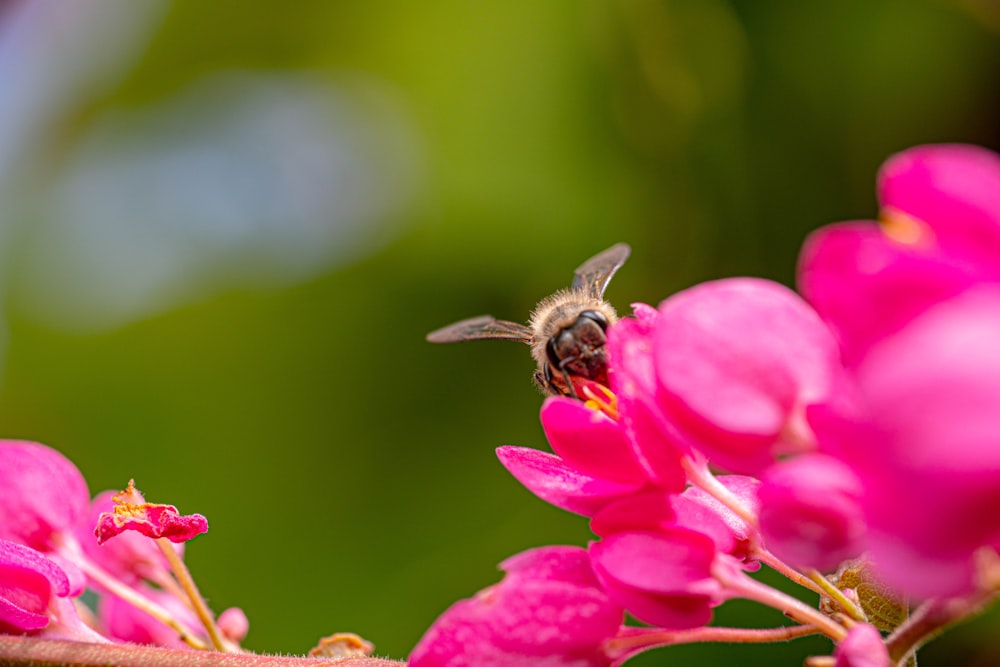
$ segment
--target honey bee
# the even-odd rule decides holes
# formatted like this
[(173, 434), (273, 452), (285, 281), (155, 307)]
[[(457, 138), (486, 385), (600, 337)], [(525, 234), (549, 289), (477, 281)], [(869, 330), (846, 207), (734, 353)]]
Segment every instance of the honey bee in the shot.
[(602, 298), (611, 278), (630, 255), (630, 246), (620, 242), (591, 258), (576, 269), (571, 287), (560, 290), (539, 302), (533, 311), (528, 325), (496, 319), (488, 315), (463, 320), (427, 334), (427, 340), (436, 344), (487, 339), (512, 340), (530, 345), (537, 368), (534, 375), (535, 382), (544, 393), (579, 398), (576, 385), (581, 381), (592, 381), (608, 387), (608, 374), (605, 348), (607, 327), (618, 319), (614, 308)]

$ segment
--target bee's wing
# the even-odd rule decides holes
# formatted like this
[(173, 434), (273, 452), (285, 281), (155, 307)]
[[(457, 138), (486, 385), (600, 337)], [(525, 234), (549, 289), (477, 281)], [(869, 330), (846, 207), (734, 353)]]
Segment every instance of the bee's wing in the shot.
[(530, 344), (532, 339), (532, 332), (524, 325), (508, 321), (498, 320), (491, 316), (485, 315), (460, 321), (427, 334), (426, 339), (433, 343), (447, 343), (474, 340), (491, 339), (510, 340)]
[(602, 297), (607, 286), (614, 273), (623, 265), (630, 253), (630, 246), (624, 243), (620, 243), (613, 246), (584, 262), (575, 272), (572, 286), (573, 290), (581, 290), (590, 296), (598, 298)]

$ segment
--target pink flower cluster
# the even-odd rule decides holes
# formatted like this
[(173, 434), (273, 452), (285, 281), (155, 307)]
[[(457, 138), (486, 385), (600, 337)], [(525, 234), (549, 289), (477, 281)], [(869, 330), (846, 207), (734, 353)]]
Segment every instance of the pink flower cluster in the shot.
[[(17, 441), (0, 441), (0, 634), (29, 634), (40, 637), (95, 642), (132, 642), (174, 647), (207, 646), (210, 640), (175, 574), (182, 552), (181, 543), (207, 530), (207, 521), (200, 515), (182, 515), (172, 506), (147, 503), (130, 482), (126, 492), (104, 492), (91, 501), (86, 482), (77, 468), (59, 452), (40, 444)], [(222, 613), (218, 621), (220, 640), (234, 647), (247, 633), (246, 617), (235, 607)], [(74, 601), (88, 587), (98, 599), (96, 614)]]
[[(983, 570), (1000, 548), (1000, 504), (1000, 155), (962, 144), (918, 147), (890, 158), (879, 175), (880, 220), (836, 224), (815, 232), (805, 243), (800, 261), (799, 294), (774, 282), (751, 278), (726, 279), (694, 286), (663, 301), (657, 308), (641, 304), (608, 331), (610, 387), (592, 390), (586, 403), (559, 396), (545, 400), (541, 422), (554, 454), (520, 447), (500, 447), (499, 459), (520, 482), (547, 503), (587, 517), (597, 538), (587, 548), (547, 547), (507, 560), (503, 582), (446, 610), (413, 651), (411, 667), (541, 664), (554, 666), (619, 664), (636, 652), (653, 646), (725, 636), (709, 624), (714, 606), (737, 596), (779, 608), (800, 624), (833, 639), (837, 665), (889, 665), (914, 647), (893, 644), (868, 623), (852, 589), (836, 598), (842, 611), (828, 616), (794, 601), (747, 576), (762, 563), (825, 595), (831, 586), (818, 573), (830, 573), (846, 560), (864, 556), (887, 588), (917, 601), (995, 593), (998, 575)], [(624, 612), (654, 628), (622, 627)], [(753, 642), (753, 630), (729, 640)], [(542, 560), (544, 568), (511, 565)]]

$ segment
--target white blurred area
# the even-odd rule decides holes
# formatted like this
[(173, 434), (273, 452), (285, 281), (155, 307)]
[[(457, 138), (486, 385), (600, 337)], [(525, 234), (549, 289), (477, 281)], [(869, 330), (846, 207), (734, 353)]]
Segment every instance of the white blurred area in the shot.
[(17, 301), (48, 326), (81, 331), (103, 331), (228, 289), (285, 286), (365, 256), (399, 234), (403, 207), (412, 202), (420, 182), (420, 164), (416, 136), (400, 102), (383, 83), (361, 74), (333, 78), (310, 72), (216, 71), (155, 104), (102, 111), (57, 143), (50, 138), (65, 116), (120, 79), (140, 54), (162, 15), (162, 3), (89, 0), (85, 3), (29, 0), (0, 15), (0, 262), (0, 300), (9, 297), (9, 285), (17, 285)]

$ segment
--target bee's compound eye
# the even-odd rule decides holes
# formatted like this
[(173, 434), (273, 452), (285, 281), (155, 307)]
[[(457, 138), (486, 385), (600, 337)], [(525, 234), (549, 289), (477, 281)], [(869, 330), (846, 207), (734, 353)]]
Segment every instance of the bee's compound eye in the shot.
[(547, 354), (550, 364), (558, 368), (562, 368), (562, 363), (566, 358), (577, 355), (578, 350), (578, 346), (573, 332), (569, 329), (563, 329), (556, 335), (550, 338), (546, 347)]
[(578, 318), (586, 318), (598, 324), (605, 332), (609, 323), (605, 315), (599, 311), (591, 310), (586, 310), (579, 314)]

